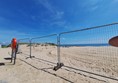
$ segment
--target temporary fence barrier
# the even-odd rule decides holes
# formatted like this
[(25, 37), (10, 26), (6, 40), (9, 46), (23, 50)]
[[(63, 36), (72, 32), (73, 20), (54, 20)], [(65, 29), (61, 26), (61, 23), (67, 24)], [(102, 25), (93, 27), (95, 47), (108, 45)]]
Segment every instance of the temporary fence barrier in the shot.
[(18, 49), (17, 53), (21, 53), (25, 55), (30, 56), (30, 38), (25, 38), (21, 39), (18, 39)]
[[(57, 70), (63, 66), (66, 67), (77, 70), (81, 70), (83, 71), (92, 73), (92, 74), (108, 78), (118, 81), (118, 71), (117, 73), (118, 67), (118, 55), (117, 57), (118, 52), (117, 47), (110, 46), (109, 43), (108, 43), (111, 38), (118, 35), (118, 23), (113, 23), (111, 24), (87, 28), (82, 29), (73, 31), (63, 32), (59, 34), (54, 34), (45, 36), (37, 37), (29, 39), (30, 38), (21, 39), (20, 38), (19, 43), (24, 40), (28, 40), (28, 45), (30, 46), (28, 49), (30, 54), (29, 54), (31, 59), (33, 55), (34, 56), (37, 56), (42, 58), (43, 57), (36, 54), (32, 54), (35, 53), (37, 49), (37, 54), (41, 54), (41, 49), (38, 49), (45, 47), (45, 49), (47, 49), (46, 46), (49, 47), (46, 45), (53, 45), (58, 48), (56, 48), (52, 49), (58, 53), (54, 53), (56, 57), (57, 54), (57, 60), (53, 62), (57, 62), (57, 66), (54, 67), (54, 70)], [(45, 56), (44, 58), (46, 59), (46, 54), (44, 54)], [(49, 54), (54, 54), (50, 52), (49, 52)], [(49, 58), (53, 60), (54, 56), (53, 58)], [(51, 37), (55, 37), (56, 38), (51, 38)], [(42, 54), (43, 56), (43, 52)]]
[(32, 38), (30, 41), (30, 58), (35, 57), (37, 57), (41, 59), (46, 60), (46, 59), (49, 60), (48, 58), (50, 58), (50, 60), (51, 60), (55, 63), (56, 63), (57, 53), (57, 34), (50, 34), (52, 35), (48, 35), (39, 37)]
[(114, 47), (109, 45), (109, 41), (112, 37), (117, 36), (118, 36), (118, 23), (113, 23), (111, 24), (110, 24), (99, 26), (87, 28), (84, 29), (71, 31), (65, 32), (60, 33), (58, 37), (59, 40), (58, 41), (59, 46), (58, 50), (59, 56), (58, 60), (59, 62), (63, 62), (66, 68), (67, 67), (73, 69), (87, 71), (88, 73), (88, 71), (92, 73), (96, 74), (100, 76), (105, 77), (116, 80), (118, 81), (118, 71), (117, 73), (118, 67), (118, 55), (117, 57), (118, 51), (118, 47)]

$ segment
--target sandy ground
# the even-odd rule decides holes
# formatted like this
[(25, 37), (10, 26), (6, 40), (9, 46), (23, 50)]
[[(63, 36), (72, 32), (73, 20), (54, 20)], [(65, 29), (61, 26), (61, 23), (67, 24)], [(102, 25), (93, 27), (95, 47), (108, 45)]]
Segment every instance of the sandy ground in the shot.
[[(29, 47), (25, 46), (27, 45), (23, 45), (19, 47), (22, 52), (21, 54), (17, 54), (17, 58), (15, 66), (14, 64), (13, 66), (11, 62), (10, 64), (10, 60), (6, 60), (3, 58), (9, 58), (11, 53), (11, 48), (0, 48), (0, 83), (118, 83), (118, 48), (114, 47), (61, 47), (61, 62), (65, 63), (64, 64), (64, 66), (60, 69), (56, 71), (53, 70), (54, 66), (56, 66), (57, 60), (57, 47), (53, 46), (42, 46), (32, 47), (32, 56), (36, 56), (33, 58), (29, 58)], [(108, 78), (112, 78), (115, 80), (110, 79)], [(2, 64), (4, 63), (5, 65)]]

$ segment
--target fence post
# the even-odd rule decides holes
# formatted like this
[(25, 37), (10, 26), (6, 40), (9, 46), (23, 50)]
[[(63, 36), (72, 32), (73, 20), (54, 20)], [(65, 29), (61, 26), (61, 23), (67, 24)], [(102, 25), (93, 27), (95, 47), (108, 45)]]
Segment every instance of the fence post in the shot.
[(32, 49), (31, 48), (32, 40), (31, 39), (29, 40), (30, 44), (30, 58), (32, 58), (31, 55)]
[(18, 39), (17, 46), (17, 55), (19, 51), (19, 41)]
[(59, 69), (63, 66), (65, 65), (62, 63), (61, 63), (60, 50), (60, 35), (62, 34), (58, 34), (57, 37), (57, 57), (58, 63), (57, 61), (57, 66), (55, 66), (53, 70), (57, 71)]
[(57, 35), (57, 54), (58, 60), (58, 64), (60, 64), (60, 35), (61, 34)]

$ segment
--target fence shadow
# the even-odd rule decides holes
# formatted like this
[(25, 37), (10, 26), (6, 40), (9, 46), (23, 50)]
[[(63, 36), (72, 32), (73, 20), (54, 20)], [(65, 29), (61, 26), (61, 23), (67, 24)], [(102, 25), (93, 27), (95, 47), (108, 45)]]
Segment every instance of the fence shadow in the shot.
[[(72, 67), (64, 65), (61, 69), (63, 69), (67, 71), (76, 73), (77, 74), (85, 76), (85, 77), (89, 75), (85, 75), (81, 73), (75, 72), (78, 71), (79, 71), (93, 75), (94, 75), (105, 78), (113, 80), (118, 81), (118, 79), (106, 76), (98, 74), (88, 71), (77, 68)], [(30, 59), (36, 59), (40, 62), (46, 64), (44, 63), (45, 61), (47, 65), (51, 65), (52, 66), (56, 65), (56, 63), (46, 60), (39, 58), (35, 57)], [(98, 78), (91, 76), (88, 77), (94, 79), (101, 81), (105, 81), (106, 82), (105, 80), (102, 80)], [(73, 71), (74, 69), (75, 71)], [(26, 57), (26, 56), (25, 55), (25, 57)]]
[(34, 59), (40, 60), (48, 63), (55, 64), (56, 64), (56, 63), (46, 60), (40, 58), (34, 57)]
[[(118, 81), (118, 79), (115, 78), (109, 77), (108, 76), (104, 76), (104, 75), (97, 74), (92, 72), (94, 72), (86, 71), (86, 70), (83, 70), (78, 68), (74, 68), (74, 67), (66, 66), (65, 64), (61, 69), (64, 69), (70, 72), (73, 72), (80, 75), (83, 75), (83, 74), (74, 71), (72, 70), (80, 71), (85, 73), (87, 73), (92, 75), (95, 75), (100, 77), (107, 78), (107, 79), (115, 80)], [(40, 63), (41, 61), (47, 62), (48, 63), (48, 65), (54, 66), (57, 63), (51, 62), (52, 61), (44, 60), (44, 59), (41, 59), (36, 57), (34, 59), (36, 59), (39, 60)], [(100, 81), (104, 81), (104, 80), (99, 79), (92, 76), (88, 76), (93, 79), (100, 80)], [(84, 75), (84, 76), (87, 76), (87, 75)], [(49, 64), (49, 63), (51, 63)], [(53, 64), (53, 65), (52, 65)], [(105, 82), (106, 82), (106, 81)]]
[(62, 79), (70, 83), (75, 83), (67, 79), (56, 74), (48, 71), (44, 69), (53, 69), (53, 67), (45, 68), (38, 68), (35, 66), (21, 59), (18, 60), (20, 60), (27, 64), (28, 65), (38, 70), (40, 70), (47, 73), (57, 77)]
[[(23, 53), (19, 53), (20, 55), (24, 55), (26, 58), (24, 59), (26, 59), (30, 58), (30, 54)], [(33, 58), (35, 57), (33, 56), (32, 56)]]
[[(110, 77), (103, 75), (102, 75), (95, 73), (84, 70), (72, 67), (68, 66), (64, 66), (64, 67), (78, 71), (84, 72), (87, 73), (101, 77), (113, 80), (118, 81), (118, 79), (116, 78)], [(92, 78), (93, 78), (93, 77), (92, 76)]]
[(19, 54), (30, 56), (29, 55), (31, 54), (27, 54), (22, 52), (22, 53)]

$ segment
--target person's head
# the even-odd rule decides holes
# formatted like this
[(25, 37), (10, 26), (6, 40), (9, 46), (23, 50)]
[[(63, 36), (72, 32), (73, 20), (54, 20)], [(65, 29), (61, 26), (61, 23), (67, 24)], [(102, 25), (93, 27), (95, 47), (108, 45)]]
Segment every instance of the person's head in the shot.
[(16, 39), (16, 38), (12, 38), (12, 42), (17, 40)]
[(16, 38), (11, 39), (14, 40), (16, 40)]

